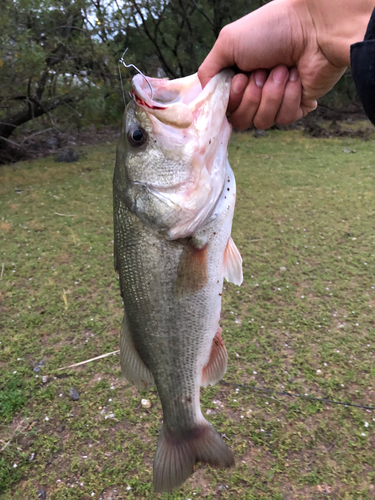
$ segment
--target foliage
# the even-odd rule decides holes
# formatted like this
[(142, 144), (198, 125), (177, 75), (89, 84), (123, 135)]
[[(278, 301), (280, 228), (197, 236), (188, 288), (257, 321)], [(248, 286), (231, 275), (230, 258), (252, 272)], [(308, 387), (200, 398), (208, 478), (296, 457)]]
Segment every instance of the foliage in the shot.
[(28, 399), (24, 387), (24, 382), (20, 377), (16, 378), (14, 377), (3, 385), (0, 392), (0, 419), (4, 422), (10, 420), (13, 416), (25, 403)]
[(77, 103), (94, 93), (104, 97), (111, 93), (116, 77), (115, 64), (107, 45), (100, 42), (100, 24), (94, 21), (95, 17), (89, 2), (85, 0), (72, 1), (68, 0), (4, 0), (0, 25), (0, 61), (1, 66), (0, 79), (1, 96), (0, 101), (0, 135), (3, 139), (0, 145), (20, 126), (29, 121), (46, 114), (49, 118), (49, 126), (55, 128), (55, 122), (52, 111), (60, 106), (70, 110), (69, 116)]
[[(9, 442), (0, 459), (1, 500), (37, 499), (37, 491), (44, 489), (49, 500), (101, 498), (152, 499), (210, 498), (279, 500), (289, 498), (301, 500), (331, 498), (372, 500), (374, 496), (375, 412), (255, 392), (253, 386), (373, 405), (375, 401), (374, 370), (375, 341), (374, 210), (373, 134), (368, 142), (352, 138), (308, 139), (299, 131), (282, 132), (275, 130), (258, 139), (249, 134), (233, 134), (228, 156), (236, 176), (238, 194), (232, 235), (243, 257), (244, 282), (241, 287), (225, 284), (221, 324), (229, 358), (226, 382), (245, 386), (217, 385), (201, 390), (202, 412), (225, 437), (236, 458), (236, 467), (224, 471), (201, 465), (183, 487), (169, 496), (154, 495), (151, 485), (152, 463), (162, 416), (156, 390), (140, 393), (121, 377), (118, 354), (69, 370), (56, 369), (117, 350), (123, 310), (113, 260), (111, 183), (115, 153), (115, 144), (85, 148), (86, 158), (62, 167), (50, 158), (3, 167), (0, 171), (0, 367), (0, 391), (9, 382), (2, 400), (14, 401), (7, 411), (7, 422), (0, 416), (0, 449)], [(73, 386), (81, 396), (73, 402), (68, 393)], [(150, 400), (150, 409), (142, 407), (142, 397)], [(18, 389), (23, 393), (22, 401), (15, 398)], [(31, 368), (41, 362), (38, 374)]]

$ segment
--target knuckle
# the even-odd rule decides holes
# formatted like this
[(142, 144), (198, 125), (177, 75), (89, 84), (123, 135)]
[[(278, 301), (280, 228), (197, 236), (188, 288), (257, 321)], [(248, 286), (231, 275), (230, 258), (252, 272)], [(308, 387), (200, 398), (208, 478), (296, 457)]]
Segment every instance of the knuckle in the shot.
[(246, 106), (251, 108), (258, 107), (260, 103), (261, 99), (261, 94), (257, 95), (253, 93), (251, 93), (246, 96)]
[(291, 114), (291, 112), (284, 112), (286, 113), (281, 112), (277, 115), (276, 119), (276, 123), (280, 125), (289, 125), (295, 122), (303, 117), (304, 115), (303, 109), (299, 107), (299, 108), (294, 110)]
[(269, 107), (276, 108), (277, 110), (280, 106), (282, 102), (285, 92), (284, 94), (284, 89), (278, 88), (274, 88), (270, 89), (269, 87), (265, 88), (262, 94), (262, 101)]
[(272, 120), (261, 118), (255, 118), (253, 122), (255, 127), (260, 130), (265, 130), (271, 127), (274, 125), (274, 121)]
[(292, 123), (293, 123), (293, 121), (296, 121), (289, 116), (281, 115), (276, 118), (276, 123), (280, 125), (288, 125)]
[(232, 118), (231, 116), (230, 122), (234, 129), (235, 128), (237, 130), (245, 130), (251, 126), (251, 120), (248, 124), (249, 120)]
[(219, 34), (217, 42), (222, 44), (225, 45), (227, 44), (232, 37), (231, 31), (232, 32), (230, 25), (227, 25), (223, 27), (219, 33)]

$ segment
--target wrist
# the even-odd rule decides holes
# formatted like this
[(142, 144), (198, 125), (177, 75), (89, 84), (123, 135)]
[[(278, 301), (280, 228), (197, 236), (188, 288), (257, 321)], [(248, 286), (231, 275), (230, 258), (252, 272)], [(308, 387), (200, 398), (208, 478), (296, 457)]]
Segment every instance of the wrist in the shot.
[(306, 26), (307, 37), (315, 36), (317, 44), (328, 61), (338, 68), (350, 65), (350, 47), (352, 44), (363, 40), (370, 17), (372, 12), (375, 7), (375, 0), (290, 0), (294, 8)]

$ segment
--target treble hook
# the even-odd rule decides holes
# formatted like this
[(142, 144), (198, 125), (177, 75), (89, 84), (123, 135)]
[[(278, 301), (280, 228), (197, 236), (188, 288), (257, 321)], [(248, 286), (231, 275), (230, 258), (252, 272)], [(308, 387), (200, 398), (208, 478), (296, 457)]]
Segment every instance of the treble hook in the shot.
[(149, 81), (145, 75), (133, 64), (126, 64), (123, 58), (124, 58), (125, 55), (128, 49), (127, 47), (118, 62), (118, 67), (122, 90), (124, 103), (126, 106), (124, 90), (121, 72), (120, 67), (120, 62), (126, 68), (128, 68), (133, 67), (144, 79), (147, 83), (150, 89), (151, 93), (151, 98), (153, 101), (153, 89)]

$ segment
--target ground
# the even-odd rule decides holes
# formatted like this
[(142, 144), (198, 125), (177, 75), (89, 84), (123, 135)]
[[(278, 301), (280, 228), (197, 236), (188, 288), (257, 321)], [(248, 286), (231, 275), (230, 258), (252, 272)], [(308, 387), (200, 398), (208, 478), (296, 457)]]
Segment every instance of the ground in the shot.
[[(122, 305), (113, 264), (113, 241), (111, 185), (115, 154), (115, 143), (83, 148), (85, 155), (75, 164), (54, 163), (51, 157), (0, 168), (0, 342), (0, 499), (50, 499), (165, 499), (222, 498), (278, 500), (367, 499), (375, 498), (375, 411), (256, 391), (257, 387), (375, 407), (375, 332), (374, 219), (375, 211), (374, 166), (375, 134), (365, 141), (348, 137), (315, 139), (304, 136), (302, 131), (273, 131), (257, 138), (248, 133), (233, 134), (228, 155), (237, 179), (238, 198), (232, 235), (243, 257), (244, 282), (241, 287), (225, 284), (221, 325), (230, 360), (224, 382), (201, 391), (202, 411), (224, 437), (236, 457), (236, 467), (220, 471), (201, 464), (185, 484), (171, 495), (155, 495), (152, 490), (152, 463), (162, 416), (156, 391), (139, 392), (121, 377), (117, 353), (72, 369), (62, 367), (118, 350)], [(74, 402), (69, 394), (72, 387), (79, 393), (79, 400)], [(151, 406), (146, 409), (140, 400), (147, 399)]]

